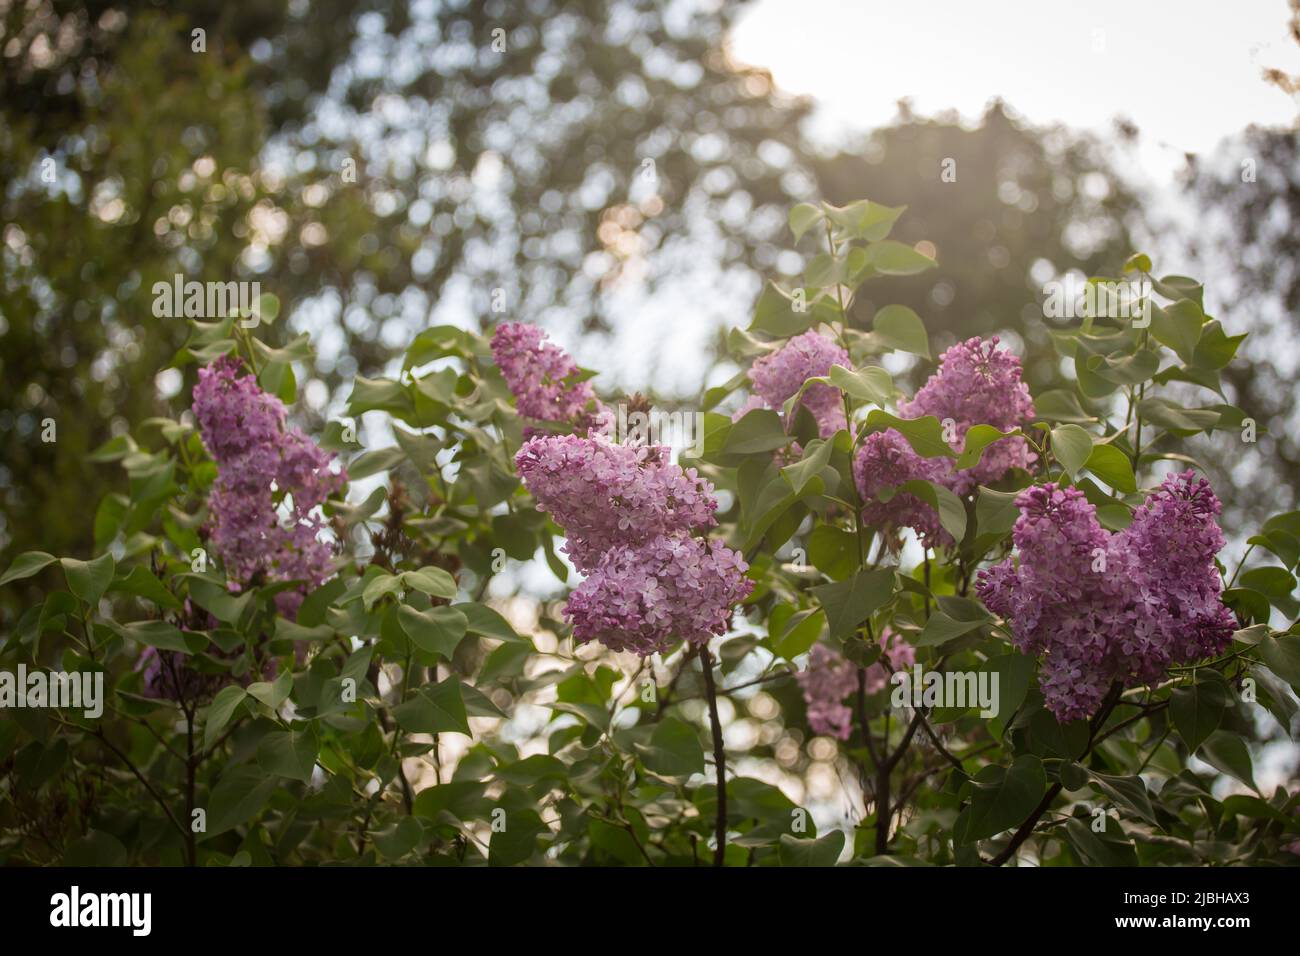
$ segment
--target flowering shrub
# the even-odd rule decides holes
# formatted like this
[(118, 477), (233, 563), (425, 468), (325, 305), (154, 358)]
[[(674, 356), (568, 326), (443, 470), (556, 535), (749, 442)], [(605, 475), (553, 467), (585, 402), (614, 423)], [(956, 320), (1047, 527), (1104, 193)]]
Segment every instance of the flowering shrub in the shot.
[[(1259, 743), (1291, 733), (1300, 678), (1295, 569), (1300, 556), (1300, 512), (1283, 512), (1251, 532), (1219, 527), (1220, 505), (1192, 455), (1256, 455), (1249, 413), (1224, 402), (1219, 377), (1242, 341), (1206, 313), (1203, 287), (1134, 255), (1123, 270), (1149, 284), (1141, 321), (1097, 317), (1043, 327), (1060, 353), (1061, 380), (1030, 395), (1013, 338), (952, 343), (934, 366), (923, 320), (902, 306), (854, 307), (863, 282), (922, 274), (934, 261), (888, 236), (901, 211), (866, 201), (792, 209), (792, 232), (811, 251), (801, 286), (764, 289), (748, 327), (727, 337), (734, 377), (701, 395), (702, 453), (692, 459), (608, 428), (614, 406), (648, 406), (648, 400), (598, 392), (567, 352), (531, 324), (506, 321), (485, 335), (444, 325), (419, 332), (394, 377), (356, 380), (343, 415), (312, 438), (290, 420), (307, 337), (273, 348), (232, 318), (197, 323), (176, 365), (198, 371), (189, 409), (139, 423), (94, 454), (125, 469), (127, 493), (105, 495), (93, 518), (97, 554), (80, 559), (32, 551), (12, 558), (0, 583), (35, 595), (0, 650), (0, 780), (4, 780), (0, 855), (12, 862), (211, 865), (351, 863), (716, 865), (947, 864), (1123, 865), (1297, 863), (1298, 797), (1253, 762)], [(56, 675), (84, 699), (30, 695), (16, 674)]]

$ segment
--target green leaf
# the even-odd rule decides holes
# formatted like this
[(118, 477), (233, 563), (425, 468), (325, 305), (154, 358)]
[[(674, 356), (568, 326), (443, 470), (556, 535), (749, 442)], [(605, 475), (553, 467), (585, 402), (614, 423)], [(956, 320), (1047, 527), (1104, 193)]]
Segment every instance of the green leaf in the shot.
[(374, 844), (384, 858), (390, 861), (396, 861), (410, 853), (419, 843), (423, 836), (423, 829), (416, 818), (408, 816), (383, 829), (372, 833)]
[(868, 242), (875, 242), (886, 238), (897, 220), (905, 210), (907, 206), (889, 207), (867, 200), (859, 200), (840, 208), (824, 203), (822, 209), (843, 237), (859, 239)]
[(873, 331), (882, 342), (891, 348), (930, 358), (928, 338), (923, 321), (912, 309), (899, 305), (889, 305), (878, 311), (873, 318)]
[(181, 607), (181, 603), (148, 568), (138, 564), (124, 579), (115, 581), (110, 585), (109, 590), (116, 593), (126, 593), (138, 596), (160, 607), (168, 609), (177, 609)]
[(385, 596), (399, 593), (402, 588), (402, 577), (398, 575), (393, 575), (381, 573), (374, 576), (366, 585), (363, 590), (362, 595), (364, 605), (367, 611)]
[(380, 410), (396, 413), (413, 411), (413, 405), (409, 393), (401, 383), (387, 379), (368, 379), (356, 375), (352, 394), (348, 397), (348, 415), (355, 416), (367, 411)]
[(310, 726), (307, 730), (272, 731), (262, 738), (257, 749), (258, 764), (265, 772), (306, 782), (310, 781), (319, 749), (319, 741)]
[(123, 637), (132, 641), (164, 650), (175, 651), (186, 655), (200, 652), (207, 643), (207, 638), (198, 632), (184, 632), (168, 622), (157, 620), (133, 622), (124, 625), (109, 621), (109, 626)]
[(1200, 338), (1205, 316), (1199, 304), (1189, 299), (1181, 299), (1165, 307), (1153, 305), (1150, 332), (1157, 340), (1175, 351), (1185, 364), (1192, 364), (1196, 348)]
[(428, 733), (455, 732), (471, 736), (459, 680), (452, 676), (439, 683), (425, 686), (393, 709), (393, 716), (405, 731), (412, 733)]
[(825, 610), (830, 636), (835, 637), (844, 637), (853, 633), (863, 620), (888, 601), (894, 592), (895, 572), (890, 567), (870, 571), (860, 570), (852, 577), (844, 581), (821, 585), (812, 589), (813, 595)]
[(1077, 424), (1063, 424), (1051, 430), (1051, 450), (1056, 459), (1073, 480), (1091, 457), (1093, 447), (1093, 436)]
[(943, 436), (943, 426), (935, 416), (927, 416), (915, 419), (902, 419), (882, 410), (874, 409), (867, 414), (865, 433), (894, 429), (902, 434), (916, 452), (923, 457), (958, 457)]
[(204, 750), (213, 746), (237, 709), (246, 697), (246, 691), (240, 685), (228, 685), (218, 692), (207, 710), (204, 731)]
[(1300, 635), (1281, 635), (1277, 637), (1265, 636), (1257, 643), (1263, 663), (1279, 677), (1283, 679), (1300, 693)]
[(527, 639), (519, 635), (501, 615), (490, 607), (476, 603), (462, 603), (451, 606), (456, 610), (464, 614), (467, 620), (467, 630), (472, 633), (513, 643), (526, 643), (532, 645)]
[(281, 784), (274, 776), (270, 776), (260, 767), (245, 764), (227, 769), (213, 789), (208, 802), (207, 829), (200, 839), (208, 840), (248, 820), (264, 806), (271, 794)]
[[(1094, 832), (1088, 824), (1077, 818), (1070, 818), (1066, 823), (1066, 835), (1071, 846), (1085, 865), (1105, 867), (1138, 866), (1139, 861), (1131, 841), (1124, 837), (1118, 824), (1111, 820), (1106, 830), (1101, 833)], [(1121, 832), (1112, 835), (1112, 828)]]
[(1020, 824), (1036, 808), (1046, 789), (1046, 776), (1041, 760), (1033, 755), (1020, 755), (1009, 768), (992, 765), (984, 767), (969, 781), (970, 806), (959, 815), (954, 828), (954, 836), (956, 844), (970, 844), (993, 836)]
[(117, 838), (104, 831), (90, 829), (86, 835), (68, 844), (62, 859), (62, 865), (68, 867), (126, 867), (129, 861), (127, 850)]
[(418, 590), (432, 597), (453, 600), (457, 594), (457, 586), (455, 580), (449, 572), (436, 566), (427, 566), (415, 571), (401, 573), (401, 581), (404, 586)]
[(1220, 413), (1212, 409), (1204, 408), (1185, 408), (1165, 399), (1157, 398), (1148, 398), (1138, 403), (1137, 411), (1146, 421), (1178, 434), (1190, 435), (1200, 431), (1207, 431), (1214, 428), (1220, 421)]
[(1169, 299), (1187, 299), (1201, 306), (1203, 302), (1203, 286), (1195, 280), (1184, 276), (1174, 275), (1169, 275), (1158, 279), (1152, 279), (1152, 285), (1156, 292)]
[(1240, 575), (1240, 586), (1258, 591), (1272, 600), (1288, 598), (1296, 586), (1296, 578), (1284, 568), (1274, 566), (1265, 566), (1251, 569)]
[(682, 777), (705, 772), (704, 752), (695, 727), (677, 718), (669, 717), (657, 722), (648, 745), (640, 744), (635, 748), (648, 769), (657, 774), (670, 777)]
[(488, 859), (491, 866), (513, 866), (527, 861), (536, 851), (537, 836), (550, 831), (535, 811), (527, 809), (508, 810), (501, 821), (504, 829), (495, 829), (490, 838)]
[(1217, 681), (1212, 679), (1199, 680), (1194, 685), (1173, 689), (1170, 700), (1170, 713), (1174, 724), (1190, 751), (1195, 752), (1208, 737), (1218, 729), (1230, 704), (1230, 696), (1223, 680), (1220, 676)]
[(427, 653), (438, 654), (449, 661), (466, 633), (468, 624), (467, 618), (461, 611), (445, 606), (433, 607), (426, 611), (419, 611), (407, 604), (398, 607), (398, 619), (402, 628), (413, 643)]
[(556, 757), (539, 753), (500, 768), (495, 772), (498, 778), (515, 785), (530, 787), (544, 780), (566, 780), (569, 774), (568, 767)]
[(1130, 458), (1113, 445), (1098, 444), (1093, 447), (1084, 467), (1106, 482), (1109, 486), (1122, 493), (1136, 493), (1136, 482)]
[(791, 660), (808, 651), (817, 640), (826, 624), (825, 613), (820, 609), (810, 609), (797, 612), (791, 616), (782, 629), (780, 635), (772, 643), (772, 649), (777, 656), (786, 660)]
[(800, 494), (812, 479), (818, 476), (828, 464), (833, 446), (832, 442), (816, 438), (806, 446), (800, 462), (781, 468), (781, 474), (796, 494)]
[(918, 647), (939, 645), (977, 629), (988, 622), (988, 618), (973, 620), (958, 620), (936, 609), (930, 616), (920, 634), (910, 643)]
[(252, 683), (247, 687), (247, 694), (254, 698), (272, 710), (276, 710), (288, 699), (293, 687), (293, 676), (290, 670), (284, 668), (274, 681), (260, 681)]
[(853, 573), (858, 563), (854, 533), (829, 525), (819, 524), (812, 532), (808, 539), (807, 550), (807, 558), (815, 567), (833, 580), (843, 580)]
[(815, 224), (822, 217), (822, 212), (817, 206), (807, 203), (800, 203), (793, 206), (789, 213), (789, 225), (793, 234), (796, 244), (804, 233)]
[(825, 304), (815, 300), (817, 289), (800, 289), (791, 294), (769, 282), (764, 287), (755, 306), (753, 318), (749, 327), (749, 332), (761, 332), (776, 338), (785, 338), (797, 335), (814, 327), (827, 319)]
[(1138, 253), (1134, 253), (1126, 261), (1123, 267), (1125, 273), (1136, 271), (1149, 274), (1152, 269), (1152, 264), (1150, 258), (1146, 254)]
[[(923, 479), (912, 479), (902, 484), (895, 492), (909, 493), (926, 502), (938, 513), (942, 527), (959, 543), (964, 539), (967, 525), (967, 517), (964, 503), (957, 495), (941, 484)], [(887, 500), (886, 495), (881, 495), (882, 500)]]
[(1259, 792), (1253, 777), (1253, 762), (1247, 745), (1239, 735), (1225, 730), (1218, 730), (1209, 736), (1199, 748), (1197, 756), (1218, 770), (1249, 786), (1253, 790)]
[(1036, 663), (1033, 658), (1016, 652), (988, 658), (980, 669), (998, 674), (998, 695), (996, 719), (1005, 724), (1022, 705), (1026, 697), (1034, 676)]
[(845, 844), (845, 833), (840, 830), (831, 830), (820, 837), (813, 839), (802, 839), (789, 834), (780, 834), (777, 856), (782, 867), (833, 867), (837, 862)]
[(976, 505), (976, 518), (979, 535), (990, 535), (1000, 538), (1012, 529), (1019, 516), (1019, 510), (1014, 503), (1020, 492), (999, 492), (980, 486)]
[(893, 398), (895, 391), (892, 378), (886, 370), (877, 366), (869, 366), (856, 370), (847, 369), (839, 365), (833, 365), (828, 376), (830, 384), (841, 389), (851, 397), (883, 407)]
[(221, 622), (233, 624), (239, 621), (254, 596), (254, 591), (248, 590), (240, 594), (232, 594), (223, 585), (212, 579), (195, 574), (182, 575), (187, 582), (189, 597), (203, 609), (210, 612)]
[(48, 553), (37, 551), (30, 551), (19, 555), (0, 579), (0, 586), (16, 580), (20, 580), (33, 576), (58, 559)]
[(93, 608), (104, 594), (115, 573), (115, 562), (111, 554), (105, 554), (88, 562), (70, 558), (61, 559), (69, 589), (80, 599)]
[(1072, 390), (1056, 389), (1047, 391), (1036, 397), (1034, 403), (1037, 415), (1046, 421), (1085, 424), (1096, 421), (1094, 417), (1088, 415), (1081, 406), (1077, 397)]
[(935, 260), (917, 251), (912, 247), (893, 240), (883, 240), (869, 245), (866, 252), (866, 264), (873, 268), (878, 274), (903, 276), (917, 274), (938, 265)]
[(1019, 433), (1019, 429), (1003, 432), (992, 426), (985, 424), (976, 424), (966, 431), (963, 448), (955, 463), (955, 468), (961, 470), (971, 468), (979, 463), (986, 448), (1005, 438)]
[(775, 450), (789, 444), (793, 439), (785, 433), (781, 420), (775, 411), (768, 409), (757, 409), (749, 412), (731, 427), (724, 442), (722, 450), (724, 454), (748, 454)]
[(1088, 770), (1093, 783), (1116, 803), (1135, 814), (1151, 825), (1160, 827), (1160, 823), (1155, 815), (1145, 783), (1140, 776), (1112, 776)]

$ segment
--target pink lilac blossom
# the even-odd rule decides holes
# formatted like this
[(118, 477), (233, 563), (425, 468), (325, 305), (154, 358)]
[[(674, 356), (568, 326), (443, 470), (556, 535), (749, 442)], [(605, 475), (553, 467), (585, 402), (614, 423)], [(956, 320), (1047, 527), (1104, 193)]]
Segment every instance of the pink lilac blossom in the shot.
[(515, 456), (516, 468), (540, 510), (549, 512), (568, 537), (563, 549), (583, 572), (594, 570), (605, 552), (618, 545), (637, 546), (659, 536), (715, 526), (713, 484), (700, 477), (694, 468), (684, 470), (669, 459), (669, 450), (661, 446), (613, 444), (598, 438), (583, 438), (573, 435), (549, 435), (529, 439)]
[(230, 583), (237, 589), (257, 582), (304, 581), (304, 587), (279, 593), (275, 601), (283, 614), (294, 618), (307, 588), (319, 585), (329, 575), (333, 549), (318, 538), (324, 522), (311, 512), (346, 481), (346, 474), (329, 471), (333, 455), (322, 450), (296, 427), (287, 424), (284, 404), (261, 389), (252, 375), (241, 374), (239, 361), (227, 355), (201, 371), (193, 395), (193, 408), (203, 440), (217, 465), (218, 475), (209, 496), (211, 546), (224, 563)]
[(601, 557), (599, 563), (571, 595), (563, 611), (578, 641), (597, 640), (614, 651), (631, 651), (643, 657), (669, 649), (678, 639), (698, 646), (728, 629), (732, 606), (748, 597), (754, 582), (743, 576), (748, 567), (741, 555), (717, 541), (708, 541), (685, 534), (659, 536), (638, 545), (614, 545)]
[[(845, 740), (849, 738), (852, 725), (852, 711), (843, 701), (857, 690), (857, 667), (838, 652), (819, 642), (811, 650), (806, 670), (796, 676), (806, 704), (808, 722), (814, 732)], [(886, 628), (879, 638), (884, 658), (890, 663), (888, 669), (879, 661), (866, 668), (864, 674), (864, 689), (867, 694), (877, 693), (888, 684), (890, 672), (911, 667), (915, 660), (915, 648)]]
[(1019, 555), (980, 573), (976, 590), (989, 608), (1010, 623), (1016, 647), (1026, 654), (1041, 655), (1040, 684), (1048, 709), (1064, 722), (1093, 715), (1113, 682), (1131, 686), (1157, 682), (1172, 665), (1219, 653), (1229, 645), (1234, 627), (1232, 615), (1220, 600), (1221, 583), (1213, 561), (1224, 540), (1216, 521), (1221, 506), (1207, 483), (1189, 471), (1169, 477), (1136, 513), (1129, 527), (1114, 535), (1099, 526), (1095, 509), (1080, 490), (1050, 484), (1026, 489), (1015, 501), (1021, 512), (1012, 534)]
[[(832, 365), (851, 367), (847, 351), (814, 329), (790, 339), (780, 350), (755, 360), (748, 374), (760, 403), (752, 397), (732, 419), (739, 417), (756, 407), (767, 407), (780, 411), (787, 400), (798, 392), (808, 378), (827, 376)], [(819, 383), (809, 387), (800, 400), (817, 422), (820, 436), (826, 439), (847, 426), (841, 391), (832, 386)]]
[(808, 724), (815, 733), (848, 740), (852, 725), (852, 711), (843, 701), (857, 689), (857, 667), (836, 651), (818, 642), (811, 649), (806, 670), (796, 676), (806, 704)]
[(904, 527), (914, 529), (925, 547), (950, 547), (953, 539), (941, 526), (939, 517), (933, 507), (911, 493), (901, 492), (884, 501), (878, 496), (914, 478), (940, 482), (949, 474), (950, 460), (945, 458), (926, 458), (916, 453), (903, 435), (892, 429), (868, 435), (855, 458), (853, 466), (854, 479), (864, 505), (862, 515), (867, 525), (879, 531), (891, 547), (897, 547), (897, 532)]
[[(516, 400), (519, 415), (539, 421), (566, 423), (582, 436), (597, 423), (602, 407), (589, 381), (575, 380), (580, 369), (569, 354), (546, 339), (545, 333), (538, 327), (527, 323), (507, 322), (496, 327), (491, 344), (494, 359)], [(545, 434), (541, 430), (529, 428), (528, 434)]]
[[(912, 400), (899, 403), (900, 416), (916, 418), (932, 415), (940, 420), (951, 419), (956, 425), (955, 451), (964, 448), (966, 434), (974, 424), (987, 424), (1005, 432), (1031, 423), (1035, 413), (1031, 396), (1021, 377), (1021, 363), (1017, 356), (998, 346), (999, 338), (993, 337), (987, 344), (977, 336), (949, 348), (941, 357), (939, 368), (918, 391)], [(1017, 436), (1000, 440), (985, 449), (981, 461), (972, 468), (956, 471), (947, 463), (945, 484), (957, 494), (964, 495), (973, 491), (977, 485), (994, 483), (1014, 467), (1027, 468), (1036, 459), (1024, 438)]]

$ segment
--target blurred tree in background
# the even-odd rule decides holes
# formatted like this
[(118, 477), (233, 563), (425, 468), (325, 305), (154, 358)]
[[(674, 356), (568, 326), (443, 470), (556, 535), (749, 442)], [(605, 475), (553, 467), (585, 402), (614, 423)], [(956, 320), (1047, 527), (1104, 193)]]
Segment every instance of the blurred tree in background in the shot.
[[(308, 331), (320, 359), (296, 370), (306, 417), (327, 415), (354, 374), (374, 375), (431, 319), (485, 324), (504, 316), (568, 325), (601, 342), (621, 323), (613, 291), (632, 283), (651, 296), (697, 264), (750, 277), (802, 268), (781, 258), (786, 211), (797, 199), (869, 197), (909, 208), (899, 239), (931, 242), (940, 264), (928, 283), (886, 284), (854, 306), (857, 323), (887, 301), (909, 305), (926, 318), (939, 343), (1004, 329), (1024, 340), (1030, 382), (1046, 381), (1050, 350), (1039, 304), (1042, 282), (1073, 270), (1089, 275), (1131, 252), (1142, 203), (1111, 169), (1105, 143), (1065, 130), (1028, 127), (995, 103), (976, 127), (901, 112), (897, 121), (830, 155), (809, 144), (800, 127), (810, 105), (778, 95), (766, 74), (731, 62), (723, 41), (742, 4), (658, 4), (640, 0), (506, 3), (302, 2), (161, 4), (49, 1), (33, 5), (1, 2), (0, 212), (4, 269), (0, 295), (0, 560), (30, 549), (89, 554), (90, 510), (118, 477), (88, 457), (101, 442), (158, 412), (161, 398), (193, 386), (190, 377), (156, 376), (186, 337), (185, 321), (154, 318), (151, 287), (179, 273), (200, 280), (257, 280), (280, 304), (273, 345)], [(1256, 409), (1261, 427), (1287, 412), (1285, 369), (1238, 371), (1236, 402)], [(743, 324), (753, 301), (716, 292), (697, 296), (685, 323)], [(1216, 197), (1207, 182), (1203, 195), (1245, 229), (1265, 229), (1242, 193)], [(1266, 258), (1295, 235), (1283, 224), (1253, 237)], [(1283, 172), (1295, 211), (1294, 151), (1269, 160), (1270, 176)], [(673, 364), (671, 335), (636, 360)], [(1277, 480), (1294, 481), (1294, 441), (1277, 460)], [(17, 588), (0, 597), (0, 621), (13, 618)], [(1256, 276), (1263, 282), (1297, 284), (1275, 267)], [(56, 421), (57, 445), (40, 441), (45, 419)], [(941, 178), (948, 158), (954, 161), (955, 182)]]
[(1140, 212), (1138, 197), (1112, 169), (1104, 143), (1061, 128), (1039, 129), (1014, 120), (1003, 103), (992, 104), (976, 127), (965, 126), (954, 118), (927, 119), (914, 116), (905, 102), (895, 123), (872, 132), (853, 148), (817, 162), (817, 176), (822, 194), (836, 204), (866, 192), (877, 202), (909, 207), (896, 236), (907, 243), (929, 242), (940, 265), (922, 283), (883, 279), (871, 297), (855, 302), (854, 319), (868, 329), (872, 311), (891, 302), (906, 305), (924, 317), (938, 337), (938, 349), (971, 336), (1010, 331), (1025, 340), (1026, 375), (1036, 385), (1053, 377), (1044, 363), (1055, 361), (1041, 306), (1043, 284), (1074, 270), (1085, 275), (1100, 274), (1134, 250), (1129, 224)]

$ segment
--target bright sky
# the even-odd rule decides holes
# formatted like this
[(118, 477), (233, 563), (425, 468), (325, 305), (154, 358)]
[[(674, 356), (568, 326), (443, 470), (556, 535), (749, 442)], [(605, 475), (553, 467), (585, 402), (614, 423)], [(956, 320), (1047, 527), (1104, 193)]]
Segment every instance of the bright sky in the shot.
[(1300, 104), (1260, 78), (1265, 66), (1300, 72), (1300, 47), (1289, 38), (1287, 0), (898, 0), (888, 3), (842, 0), (757, 0), (743, 15), (732, 36), (732, 54), (743, 62), (768, 68), (782, 90), (812, 96), (821, 107), (811, 130), (819, 138), (836, 139), (847, 129), (863, 129), (889, 122), (900, 98), (909, 97), (922, 115), (955, 107), (966, 120), (978, 118), (988, 100), (999, 95), (1032, 122), (1062, 121), (1076, 127), (1105, 128), (1115, 116), (1127, 116), (1141, 129), (1147, 172), (1158, 175), (1180, 164), (1183, 151), (1202, 152), (1249, 124), (1282, 125), (1294, 123)]

